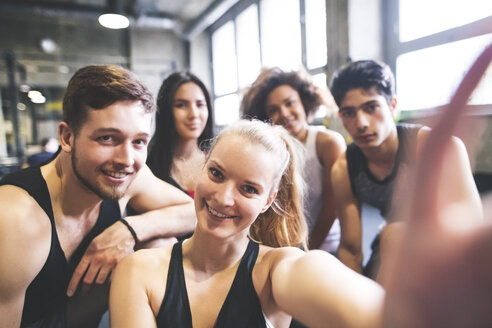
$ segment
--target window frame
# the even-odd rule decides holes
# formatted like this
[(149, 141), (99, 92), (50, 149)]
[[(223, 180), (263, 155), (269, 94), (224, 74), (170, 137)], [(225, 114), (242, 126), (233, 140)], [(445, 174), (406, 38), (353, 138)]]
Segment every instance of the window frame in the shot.
[[(399, 39), (399, 4), (400, 0), (396, 1), (392, 0), (382, 0), (383, 34), (383, 55), (385, 63), (387, 63), (396, 76), (397, 70), (396, 66), (397, 58), (402, 55), (411, 52), (425, 49), (467, 39), (492, 33), (492, 15), (482, 19), (463, 25), (408, 41), (401, 42)], [(400, 119), (409, 119), (429, 115), (436, 110), (442, 109), (444, 105), (436, 107), (431, 107), (423, 109), (406, 110), (400, 112)], [(483, 114), (492, 114), (492, 104), (484, 105), (467, 105), (474, 113)], [(398, 81), (396, 81), (396, 88), (398, 88)]]
[[(212, 37), (213, 33), (227, 23), (232, 21), (234, 26), (236, 57), (237, 55), (237, 37), (236, 18), (251, 5), (256, 4), (258, 24), (258, 35), (260, 51), (260, 66), (263, 67), (264, 63), (262, 52), (262, 35), (261, 6), (260, 2), (263, 0), (241, 0), (231, 8), (222, 16), (217, 20), (207, 29), (208, 35), (210, 65), (211, 87), (213, 104), (217, 98), (236, 94), (240, 103), (243, 91), (239, 82), (239, 73), (236, 66), (237, 88), (234, 92), (223, 94), (216, 94), (214, 77)], [(308, 68), (307, 63), (307, 50), (306, 31), (305, 14), (306, 0), (298, 0), (300, 8), (300, 19), (301, 43), (301, 56), (302, 65), (307, 72), (313, 76), (322, 73), (326, 75), (326, 82), (327, 86), (330, 77), (328, 69), (327, 70), (330, 56), (329, 49), (327, 51), (327, 58), (325, 63), (323, 66)], [(328, 41), (327, 39), (327, 48), (329, 48)], [(329, 18), (327, 14), (327, 23)], [(216, 126), (220, 129), (221, 126)]]

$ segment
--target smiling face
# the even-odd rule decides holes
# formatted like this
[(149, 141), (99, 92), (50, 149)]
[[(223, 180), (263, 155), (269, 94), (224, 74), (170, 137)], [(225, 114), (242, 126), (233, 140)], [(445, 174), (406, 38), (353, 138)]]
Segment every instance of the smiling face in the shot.
[(141, 101), (124, 101), (115, 103), (101, 110), (88, 110), (88, 117), (76, 134), (71, 134), (71, 142), (62, 146), (65, 151), (71, 152), (72, 166), (74, 173), (83, 186), (103, 199), (117, 200), (122, 197), (140, 169), (145, 163), (147, 151), (147, 144), (150, 137), (151, 113), (145, 113)]
[(199, 86), (192, 82), (188, 82), (181, 85), (177, 90), (174, 97), (173, 114), (177, 133), (180, 139), (186, 140), (193, 139), (198, 139), (204, 130), (206, 125), (209, 113), (207, 106), (206, 99), (203, 92)]
[(222, 238), (237, 236), (246, 236), (251, 225), (260, 213), (266, 211), (274, 199), (277, 192), (272, 191), (274, 182), (279, 166), (270, 153), (261, 145), (251, 143), (241, 137), (234, 135), (228, 135), (219, 140), (213, 149), (197, 183), (195, 195), (195, 205), (198, 219), (197, 230), (210, 232), (216, 236)]
[(299, 139), (302, 137), (307, 128), (307, 120), (305, 110), (298, 92), (295, 89), (288, 85), (281, 85), (270, 92), (266, 101), (266, 111), (268, 116), (274, 124), (281, 125), (288, 130), (290, 134)]
[(362, 149), (374, 147), (378, 147), (391, 137), (396, 137), (396, 130), (394, 120), (396, 101), (394, 97), (389, 105), (385, 96), (378, 93), (375, 87), (367, 90), (362, 88), (357, 88), (347, 91), (340, 103), (339, 115), (345, 128), (351, 136), (355, 143)]

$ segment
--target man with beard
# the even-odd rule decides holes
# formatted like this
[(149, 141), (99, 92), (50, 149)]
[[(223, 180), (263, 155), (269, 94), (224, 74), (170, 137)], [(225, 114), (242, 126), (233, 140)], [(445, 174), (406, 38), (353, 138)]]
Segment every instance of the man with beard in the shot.
[[(176, 236), (191, 232), (194, 228), (195, 218), (192, 200), (179, 190), (155, 177), (145, 164), (148, 142), (151, 136), (151, 120), (155, 105), (150, 92), (132, 73), (119, 66), (87, 66), (76, 72), (69, 82), (63, 101), (63, 119), (58, 128), (60, 149), (52, 161), (42, 166), (35, 166), (4, 177), (0, 183), (0, 316), (0, 327), (56, 327), (77, 326), (88, 327), (96, 325), (107, 306), (108, 283), (112, 271), (118, 262), (137, 248), (155, 246)], [(144, 214), (122, 218), (122, 211), (128, 205)]]

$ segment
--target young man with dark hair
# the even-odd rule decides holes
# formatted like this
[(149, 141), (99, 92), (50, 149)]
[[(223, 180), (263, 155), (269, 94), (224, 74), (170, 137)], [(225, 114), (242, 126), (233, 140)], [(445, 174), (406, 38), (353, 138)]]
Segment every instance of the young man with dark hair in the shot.
[[(63, 122), (59, 123), (58, 131), (61, 149), (48, 164), (19, 171), (3, 178), (0, 183), (0, 303), (0, 327), (57, 327), (76, 326), (87, 327), (96, 325), (107, 306), (107, 286), (111, 273), (118, 262), (137, 248), (144, 247), (192, 231), (196, 222), (192, 200), (179, 190), (155, 177), (145, 164), (154, 104), (150, 92), (130, 71), (117, 66), (105, 65), (85, 67), (76, 72), (69, 82), (63, 102)], [(122, 217), (122, 213), (128, 203), (142, 215)]]
[[(387, 223), (399, 220), (391, 214), (392, 197), (397, 176), (404, 176), (407, 163), (418, 160), (418, 154), (420, 145), (428, 133), (428, 128), (412, 124), (395, 124), (397, 102), (394, 91), (394, 77), (389, 67), (385, 64), (370, 60), (351, 62), (340, 69), (334, 74), (331, 85), (331, 92), (339, 108), (339, 115), (345, 128), (353, 139), (353, 143), (349, 145), (346, 151), (334, 164), (332, 170), (332, 184), (335, 195), (341, 227), (341, 241), (338, 253), (339, 260), (356, 271), (375, 279), (379, 268), (379, 234), (372, 243), (372, 254), (365, 268), (362, 267), (362, 237), (361, 204), (366, 203), (378, 208)], [(446, 179), (441, 179), (442, 186), (439, 190), (445, 191), (443, 198), (452, 199), (463, 202), (470, 202), (480, 216), (482, 209), (479, 195), (474, 182), (466, 150), (462, 142), (454, 137), (447, 150), (454, 160), (453, 165), (446, 165), (442, 171), (442, 177), (453, 177), (461, 188), (446, 188)]]

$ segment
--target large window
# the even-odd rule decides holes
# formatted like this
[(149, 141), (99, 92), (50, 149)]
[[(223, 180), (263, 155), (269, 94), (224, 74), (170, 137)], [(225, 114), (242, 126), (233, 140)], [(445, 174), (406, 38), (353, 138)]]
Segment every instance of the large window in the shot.
[[(401, 0), (397, 1), (385, 0), (383, 3), (385, 11), (387, 50), (385, 58), (395, 71), (399, 108), (404, 111), (421, 110), (438, 107), (448, 103), (460, 81), (473, 62), (485, 47), (492, 43), (492, 1), (474, 0)], [(492, 69), (489, 69), (485, 77), (470, 100), (470, 105), (492, 105)]]
[(326, 88), (326, 80), (325, 67), (327, 63), (326, 18), (325, 0), (243, 0), (211, 27), (211, 37), (213, 65), (213, 90), (215, 102), (215, 121), (218, 126), (226, 125), (239, 118), (239, 104), (244, 90), (256, 79), (262, 67), (278, 66), (287, 70), (296, 70), (304, 66), (313, 76), (316, 84)]

